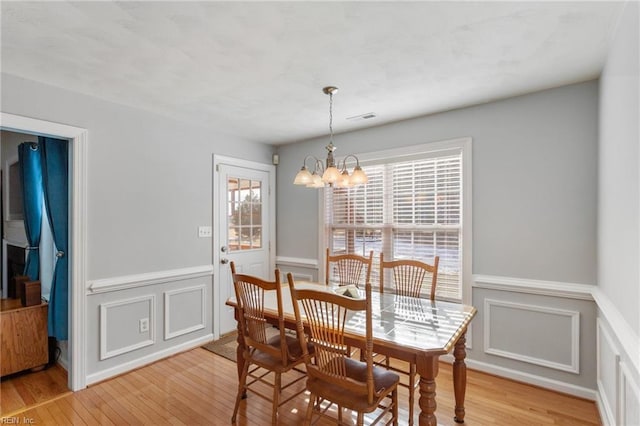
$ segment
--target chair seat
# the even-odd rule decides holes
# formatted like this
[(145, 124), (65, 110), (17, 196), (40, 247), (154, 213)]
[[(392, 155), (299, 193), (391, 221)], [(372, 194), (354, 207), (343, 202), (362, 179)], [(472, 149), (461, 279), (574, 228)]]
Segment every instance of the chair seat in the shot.
[[(285, 338), (289, 353), (291, 358), (287, 366), (283, 366), (280, 357), (275, 357), (265, 351), (255, 350), (251, 355), (251, 361), (261, 367), (271, 370), (285, 371), (298, 364), (303, 362), (302, 354), (302, 350), (299, 339), (289, 335), (285, 334)], [(278, 333), (267, 340), (267, 344), (275, 348), (280, 348), (280, 334)], [(313, 349), (312, 345), (308, 345), (308, 350), (311, 355), (313, 353)]]
[[(367, 412), (373, 411), (378, 405), (379, 401), (383, 398), (396, 387), (400, 380), (398, 375), (383, 368), (374, 367), (373, 372), (374, 386), (375, 392), (378, 396), (372, 404), (368, 404), (367, 395), (358, 395), (348, 391), (342, 386), (326, 382), (320, 379), (309, 377), (307, 380), (307, 388), (312, 393), (322, 398), (328, 399), (340, 406), (353, 410)], [(347, 377), (360, 382), (366, 382), (367, 364), (350, 358), (345, 359)]]

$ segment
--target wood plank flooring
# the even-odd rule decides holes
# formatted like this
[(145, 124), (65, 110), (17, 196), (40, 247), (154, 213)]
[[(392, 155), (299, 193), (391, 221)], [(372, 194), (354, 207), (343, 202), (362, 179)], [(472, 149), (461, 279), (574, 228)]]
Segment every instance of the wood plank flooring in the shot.
[[(12, 418), (0, 419), (3, 424), (18, 420), (20, 424), (57, 425), (205, 425), (230, 424), (237, 386), (236, 364), (201, 348), (196, 348), (90, 387), (81, 391), (64, 395), (52, 401), (18, 412), (12, 412)], [(466, 400), (466, 425), (601, 425), (595, 402), (585, 400), (469, 370)], [(454, 426), (453, 415), (454, 403), (450, 364), (441, 363), (437, 383), (437, 413), (439, 425)], [(241, 402), (237, 425), (268, 425), (270, 421), (270, 403), (254, 396)], [(301, 425), (306, 406), (305, 394), (280, 407), (281, 425)], [(407, 390), (401, 386), (399, 390), (401, 425), (407, 424)], [(11, 412), (2, 406), (3, 413)], [(322, 426), (331, 422), (320, 422)]]
[(0, 415), (4, 416), (12, 413), (21, 411), (28, 407), (33, 406), (47, 402), (71, 392), (67, 386), (67, 371), (57, 364), (52, 367), (35, 372), (18, 373), (2, 378), (0, 385)]

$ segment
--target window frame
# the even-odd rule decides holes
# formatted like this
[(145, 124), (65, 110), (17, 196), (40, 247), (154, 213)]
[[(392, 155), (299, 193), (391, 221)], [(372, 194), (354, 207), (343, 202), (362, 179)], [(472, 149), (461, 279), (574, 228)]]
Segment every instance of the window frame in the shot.
[[(405, 161), (415, 159), (423, 159), (442, 156), (447, 154), (460, 152), (462, 157), (462, 178), (461, 241), (462, 245), (461, 256), (461, 302), (465, 304), (471, 304), (472, 298), (472, 196), (472, 137), (466, 137), (440, 141), (357, 154), (362, 166), (377, 164)], [(325, 256), (326, 247), (325, 228), (325, 189), (318, 192), (319, 217), (318, 226), (318, 265), (324, 265), (326, 261)], [(325, 282), (324, 267), (319, 267), (319, 282)]]

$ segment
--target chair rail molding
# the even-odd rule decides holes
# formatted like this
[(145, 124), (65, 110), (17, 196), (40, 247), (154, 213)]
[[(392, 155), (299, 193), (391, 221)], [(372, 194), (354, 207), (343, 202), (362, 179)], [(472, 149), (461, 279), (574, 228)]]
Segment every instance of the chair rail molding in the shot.
[(594, 300), (593, 291), (597, 288), (595, 285), (538, 280), (498, 276), (473, 274), (473, 288), (477, 288), (507, 291), (567, 298), (586, 300)]
[(86, 291), (87, 295), (103, 293), (164, 283), (174, 281), (178, 281), (210, 276), (213, 276), (213, 265), (203, 265), (200, 266), (162, 271), (116, 277), (88, 281)]
[(301, 258), (280, 256), (276, 256), (276, 264), (285, 266), (306, 268), (313, 269), (318, 269), (318, 259)]

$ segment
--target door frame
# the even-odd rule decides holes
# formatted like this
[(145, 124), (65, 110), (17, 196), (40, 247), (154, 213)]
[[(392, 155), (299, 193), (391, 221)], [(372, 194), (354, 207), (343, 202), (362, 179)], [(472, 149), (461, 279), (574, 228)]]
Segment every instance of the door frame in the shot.
[(221, 245), (219, 229), (221, 218), (221, 210), (217, 204), (220, 195), (219, 184), (219, 165), (222, 164), (238, 167), (242, 167), (264, 171), (268, 173), (268, 195), (269, 207), (268, 211), (269, 245), (269, 270), (275, 269), (276, 246), (276, 220), (275, 216), (276, 206), (276, 169), (274, 165), (215, 154), (213, 156), (213, 174), (212, 184), (213, 188), (212, 209), (213, 216), (212, 229), (213, 236), (212, 241), (213, 286), (212, 296), (213, 295), (212, 305), (213, 315), (213, 331), (214, 341), (220, 337), (220, 309), (218, 309), (219, 303), (224, 303), (221, 299), (220, 286), (221, 263), (220, 262), (221, 253), (219, 249)]
[(87, 248), (87, 159), (88, 129), (38, 119), (0, 112), (0, 129), (39, 135), (69, 139), (70, 164), (69, 173), (69, 231), (70, 251), (69, 274), (69, 357), (68, 386), (73, 392), (86, 388), (86, 319), (86, 270)]

